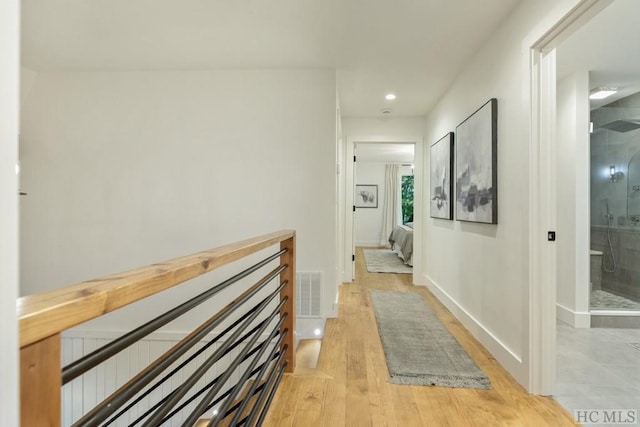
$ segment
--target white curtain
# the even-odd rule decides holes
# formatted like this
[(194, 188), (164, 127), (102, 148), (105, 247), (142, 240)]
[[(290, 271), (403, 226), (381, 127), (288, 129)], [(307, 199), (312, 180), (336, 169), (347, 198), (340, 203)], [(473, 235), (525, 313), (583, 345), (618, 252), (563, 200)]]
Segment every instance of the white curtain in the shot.
[(394, 226), (398, 224), (398, 216), (399, 186), (399, 177), (400, 165), (396, 164), (387, 164), (385, 167), (385, 187), (384, 200), (382, 205), (383, 213), (383, 220), (380, 241), (380, 245), (389, 247), (388, 239)]

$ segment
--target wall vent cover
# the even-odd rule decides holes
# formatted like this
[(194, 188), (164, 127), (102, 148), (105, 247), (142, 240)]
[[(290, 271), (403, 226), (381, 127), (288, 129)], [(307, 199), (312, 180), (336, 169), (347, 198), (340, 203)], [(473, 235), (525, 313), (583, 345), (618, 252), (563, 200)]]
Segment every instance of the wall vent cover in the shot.
[(296, 316), (302, 318), (321, 318), (321, 307), (323, 283), (323, 272), (297, 272), (296, 278), (297, 282), (296, 297)]

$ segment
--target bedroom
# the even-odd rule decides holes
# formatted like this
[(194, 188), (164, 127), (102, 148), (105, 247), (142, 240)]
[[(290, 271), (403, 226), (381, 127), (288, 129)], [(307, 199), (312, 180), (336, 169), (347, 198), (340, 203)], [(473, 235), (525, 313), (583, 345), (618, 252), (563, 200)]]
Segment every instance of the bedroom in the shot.
[(354, 172), (354, 203), (355, 207), (354, 220), (355, 246), (365, 248), (364, 253), (370, 271), (381, 272), (412, 273), (413, 235), (413, 206), (414, 172), (413, 165), (415, 145), (403, 143), (357, 143), (355, 148), (357, 160)]

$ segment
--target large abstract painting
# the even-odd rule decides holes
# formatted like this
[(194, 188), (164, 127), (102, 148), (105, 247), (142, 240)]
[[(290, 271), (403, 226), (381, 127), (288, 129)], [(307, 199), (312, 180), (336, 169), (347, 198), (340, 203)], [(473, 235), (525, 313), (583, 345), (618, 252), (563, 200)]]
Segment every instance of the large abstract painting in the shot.
[(430, 146), (430, 216), (434, 218), (453, 219), (453, 203), (452, 192), (453, 188), (451, 176), (453, 165), (454, 132), (450, 132), (445, 136)]
[(455, 161), (456, 167), (455, 179), (456, 193), (456, 220), (497, 224), (498, 218), (497, 171), (497, 99), (491, 99), (464, 121), (456, 129)]

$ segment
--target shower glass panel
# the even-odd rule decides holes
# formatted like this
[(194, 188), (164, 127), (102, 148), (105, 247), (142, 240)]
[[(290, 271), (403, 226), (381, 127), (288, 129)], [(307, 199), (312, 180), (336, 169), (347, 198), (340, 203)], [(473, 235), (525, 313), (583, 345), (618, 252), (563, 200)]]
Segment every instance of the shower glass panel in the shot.
[(628, 193), (628, 214), (629, 220), (635, 227), (640, 228), (640, 149), (635, 153), (634, 153), (629, 162), (628, 169), (627, 191)]
[(591, 309), (604, 310), (640, 310), (640, 92), (591, 111), (591, 118), (593, 128), (590, 145), (591, 159)]

